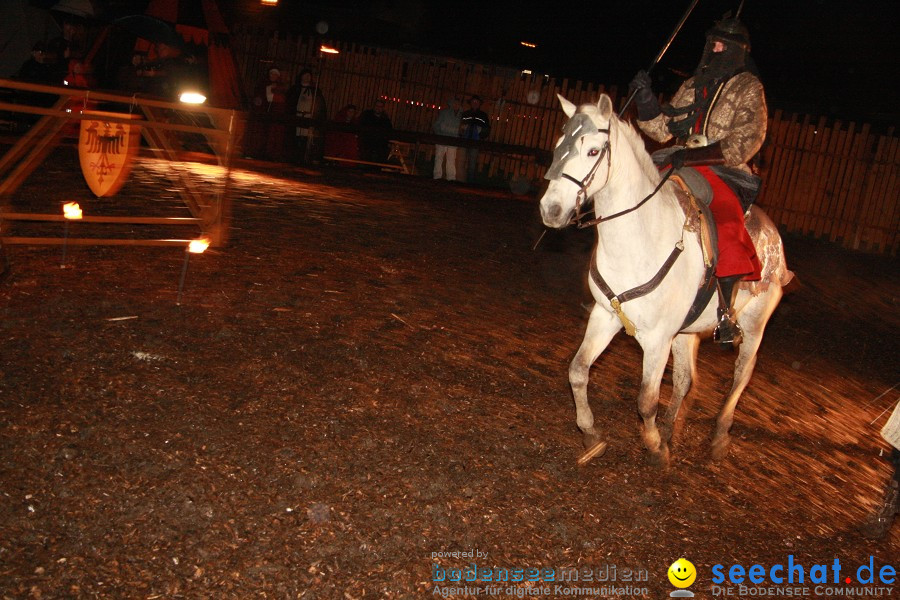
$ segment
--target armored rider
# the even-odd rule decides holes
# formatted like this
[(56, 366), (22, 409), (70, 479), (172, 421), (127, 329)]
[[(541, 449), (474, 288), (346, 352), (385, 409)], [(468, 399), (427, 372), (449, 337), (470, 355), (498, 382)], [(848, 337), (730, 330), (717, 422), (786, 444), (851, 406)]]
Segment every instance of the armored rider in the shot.
[[(740, 200), (753, 195), (759, 184), (747, 163), (762, 147), (767, 127), (767, 109), (762, 84), (755, 73), (755, 67), (749, 55), (750, 43), (748, 29), (737, 19), (725, 18), (717, 23), (706, 33), (706, 43), (701, 60), (693, 75), (683, 83), (668, 104), (660, 105), (651, 88), (651, 79), (646, 71), (639, 72), (632, 82), (638, 116), (637, 124), (646, 135), (661, 143), (675, 138), (681, 149), (668, 153), (668, 162), (676, 169), (692, 165), (709, 181), (713, 192), (711, 211), (717, 226), (719, 258), (716, 269), (719, 292), (719, 322), (713, 336), (716, 341), (725, 344), (739, 344), (743, 336), (733, 306), (735, 284), (740, 280), (759, 280), (760, 263), (744, 223), (744, 209)], [(744, 183), (756, 180), (756, 185), (735, 185), (736, 180)], [(728, 177), (727, 172), (733, 172), (736, 177)]]

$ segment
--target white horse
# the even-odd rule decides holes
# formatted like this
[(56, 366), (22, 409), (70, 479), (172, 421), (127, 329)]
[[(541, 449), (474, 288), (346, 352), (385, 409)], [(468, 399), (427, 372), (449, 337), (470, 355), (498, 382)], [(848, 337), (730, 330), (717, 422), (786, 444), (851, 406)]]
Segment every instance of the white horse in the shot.
[[(614, 115), (611, 99), (604, 93), (597, 104), (577, 106), (559, 96), (567, 117), (566, 133), (558, 143), (547, 179), (552, 179), (540, 203), (543, 223), (557, 229), (571, 224), (583, 200), (592, 199), (596, 216), (607, 215), (607, 219), (596, 224), (597, 238), (593, 259), (599, 279), (607, 284), (607, 293), (620, 295), (657, 279), (658, 286), (620, 304), (617, 296), (611, 300), (603, 292), (595, 276), (587, 277), (594, 302), (583, 340), (568, 370), (576, 407), (576, 419), (586, 450), (579, 464), (605, 452), (606, 444), (594, 421), (587, 397), (589, 369), (623, 325), (643, 349), (643, 373), (637, 408), (643, 420), (642, 441), (656, 464), (667, 465), (669, 460), (668, 442), (674, 429), (681, 426), (680, 407), (696, 375), (696, 353), (701, 335), (711, 333), (717, 322), (715, 294), (692, 324), (681, 328), (706, 274), (706, 265), (696, 229), (688, 226), (688, 217), (677, 196), (675, 182), (663, 180), (634, 128)], [(736, 404), (752, 374), (765, 325), (782, 297), (782, 287), (791, 280), (777, 228), (759, 208), (754, 207), (745, 221), (762, 263), (762, 281), (741, 283), (734, 305), (744, 337), (736, 359), (733, 384), (718, 415), (711, 448), (715, 459), (726, 455)], [(656, 422), (660, 385), (670, 349), (673, 356), (673, 394), (660, 431)]]

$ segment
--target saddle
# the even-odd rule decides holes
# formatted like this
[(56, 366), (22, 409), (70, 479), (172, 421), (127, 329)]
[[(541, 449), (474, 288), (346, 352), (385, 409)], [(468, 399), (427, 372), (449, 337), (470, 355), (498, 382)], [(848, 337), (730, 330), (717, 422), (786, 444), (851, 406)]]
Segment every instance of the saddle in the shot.
[[(721, 165), (710, 165), (710, 170), (724, 182), (736, 195), (745, 214), (755, 202), (761, 188), (762, 179), (758, 175), (749, 174), (739, 169)], [(678, 170), (673, 174), (681, 176), (685, 182), (698, 199), (709, 206), (712, 201), (712, 193), (711, 186), (701, 174), (691, 167), (685, 167)], [(660, 168), (670, 163), (670, 155), (684, 146), (673, 146), (656, 151), (652, 155), (652, 159), (655, 165)]]
[(692, 232), (697, 232), (706, 268), (695, 298), (680, 328), (682, 331), (692, 324), (700, 315), (711, 300), (717, 289), (715, 275), (718, 256), (717, 228), (710, 209), (713, 194), (710, 184), (701, 174), (691, 167), (686, 167), (675, 171), (669, 178), (676, 183), (676, 196), (687, 218), (685, 229)]

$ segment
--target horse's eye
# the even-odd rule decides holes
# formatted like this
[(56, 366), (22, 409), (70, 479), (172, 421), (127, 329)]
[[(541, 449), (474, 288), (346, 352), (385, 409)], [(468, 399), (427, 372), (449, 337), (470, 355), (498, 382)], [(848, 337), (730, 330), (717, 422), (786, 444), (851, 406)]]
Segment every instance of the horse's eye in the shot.
[(600, 151), (599, 148), (594, 147), (596, 148), (591, 148), (587, 154), (589, 157), (593, 157), (598, 155)]

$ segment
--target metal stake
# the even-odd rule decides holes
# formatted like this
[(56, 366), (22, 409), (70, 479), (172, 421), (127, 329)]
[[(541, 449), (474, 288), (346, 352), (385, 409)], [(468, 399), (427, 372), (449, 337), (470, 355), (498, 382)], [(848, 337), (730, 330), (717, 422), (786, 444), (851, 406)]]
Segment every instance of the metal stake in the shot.
[(185, 281), (188, 268), (190, 253), (186, 247), (185, 252), (185, 256), (181, 273), (180, 278), (177, 295), (176, 305), (180, 305), (181, 301), (182, 293)]
[(64, 240), (62, 252), (62, 256), (60, 268), (65, 268), (66, 257), (67, 253), (67, 243), (69, 227), (69, 222), (67, 219), (64, 223)]

